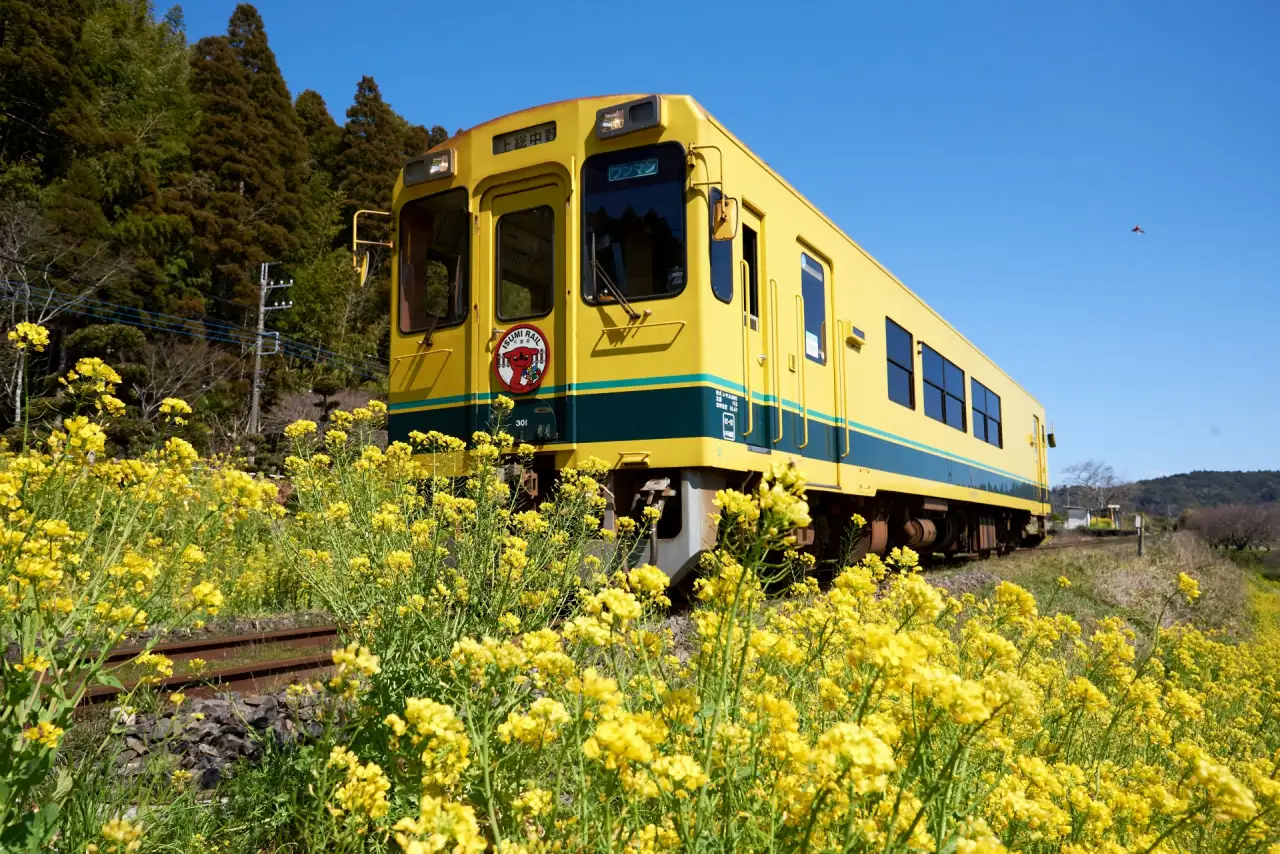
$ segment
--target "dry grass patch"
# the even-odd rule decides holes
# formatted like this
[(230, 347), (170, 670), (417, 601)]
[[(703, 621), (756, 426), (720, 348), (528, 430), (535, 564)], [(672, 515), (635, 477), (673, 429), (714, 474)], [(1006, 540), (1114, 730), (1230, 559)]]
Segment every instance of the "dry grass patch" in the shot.
[[(1212, 550), (1190, 532), (1178, 532), (1149, 541), (1146, 556), (1138, 558), (1134, 541), (1076, 550), (1026, 551), (1001, 559), (982, 561), (963, 568), (930, 573), (929, 580), (957, 595), (970, 592), (983, 599), (1002, 580), (1011, 581), (1033, 592), (1046, 612), (1061, 612), (1076, 618), (1088, 631), (1106, 616), (1120, 616), (1141, 635), (1150, 635), (1158, 618), (1166, 628), (1178, 622), (1191, 624), (1207, 631), (1221, 631), (1228, 640), (1243, 641), (1253, 637), (1249, 573)], [(1165, 592), (1183, 571), (1198, 581), (1203, 595), (1194, 608), (1178, 603), (1162, 612)], [(1070, 582), (1070, 587), (1062, 587), (1060, 577)]]

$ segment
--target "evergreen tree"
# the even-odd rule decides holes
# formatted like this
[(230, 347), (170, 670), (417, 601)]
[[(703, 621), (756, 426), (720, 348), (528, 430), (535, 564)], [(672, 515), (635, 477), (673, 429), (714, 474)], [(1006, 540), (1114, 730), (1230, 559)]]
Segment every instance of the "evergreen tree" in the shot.
[(303, 205), (309, 176), (305, 143), (288, 92), (268, 42), (260, 15), (251, 5), (241, 3), (232, 14), (227, 36), (201, 39), (192, 54), (192, 86), (202, 115), (192, 147), (192, 164), (203, 185), (193, 196), (191, 210), (201, 259), (210, 272), (211, 286), (219, 296), (249, 305), (256, 301), (256, 271), (261, 262), (286, 260), (297, 247), (293, 232), (304, 219)]
[[(373, 78), (363, 78), (343, 126), (335, 122), (320, 94), (307, 89), (293, 103), (256, 10), (247, 4), (236, 7), (225, 35), (203, 39), (189, 49), (179, 8), (157, 18), (152, 0), (0, 0), (0, 238), (15, 261), (0, 261), (0, 279), (54, 290), (69, 299), (86, 296), (133, 308), (142, 323), (150, 310), (190, 316), (214, 313), (239, 324), (251, 323), (260, 263), (283, 260), (296, 281), (294, 310), (273, 317), (273, 327), (358, 361), (386, 354), (388, 282), (383, 274), (358, 288), (347, 249), (351, 214), (356, 207), (387, 208), (402, 163), (447, 139), (444, 127), (409, 124), (384, 101)], [(145, 353), (173, 354), (175, 343), (215, 351), (227, 361), (201, 395), (200, 418), (213, 429), (208, 441), (225, 451), (241, 423), (249, 384), (221, 344), (176, 339), (160, 342), (147, 330)], [(8, 325), (25, 318), (49, 324), (60, 344), (25, 378), (0, 364), (0, 397), (11, 399), (13, 375), (39, 394), (57, 390), (50, 376), (75, 358), (74, 333), (92, 322), (54, 301), (33, 315), (26, 301), (9, 301)], [(268, 361), (268, 395), (309, 388), (320, 370), (335, 384), (359, 385), (364, 371), (279, 356)], [(142, 424), (147, 420), (145, 402), (169, 387), (151, 368), (130, 375)], [(387, 224), (372, 220), (365, 235), (372, 237)]]
[(75, 154), (78, 133), (89, 119), (87, 84), (76, 64), (80, 33), (94, 6), (92, 0), (6, 0), (0, 14), (0, 164), (9, 185), (19, 179), (28, 193), (39, 184), (66, 173)]
[(240, 63), (226, 36), (201, 38), (192, 51), (191, 86), (202, 115), (192, 143), (191, 160), (195, 175), (187, 211), (193, 226), (196, 261), (209, 277), (211, 287), (223, 298), (249, 298), (249, 268), (268, 259), (257, 244), (256, 235), (250, 223), (254, 212), (251, 191), (256, 172), (251, 151), (249, 128), (257, 118), (249, 96), (249, 73)]
[(342, 132), (330, 113), (323, 98), (318, 92), (309, 89), (303, 91), (298, 97), (295, 103), (295, 108), (303, 135), (306, 140), (310, 162), (313, 171), (321, 171), (332, 175), (336, 170), (337, 164), (336, 160)]
[[(101, 128), (101, 145), (83, 157), (101, 183), (97, 197), (106, 222), (103, 236), (117, 252), (128, 257), (135, 272), (108, 290), (110, 300), (178, 312), (198, 305), (184, 302), (181, 282), (191, 265), (189, 222), (174, 209), (179, 197), (175, 188), (189, 170), (188, 145), (195, 109), (188, 85), (188, 51), (180, 9), (174, 8), (156, 23), (151, 0), (115, 0), (101, 5), (84, 27), (80, 61), (96, 95), (93, 112)], [(70, 188), (85, 186), (68, 175)]]
[(300, 222), (304, 191), (309, 175), (307, 148), (288, 90), (269, 44), (261, 16), (252, 5), (241, 3), (236, 7), (229, 22), (228, 37), (240, 60), (250, 73), (250, 96), (256, 111), (256, 120), (251, 127), (251, 140), (262, 163), (260, 182), (256, 184), (260, 201), (271, 201), (270, 234), (264, 240), (264, 249), (278, 259), (283, 259), (295, 248), (289, 233)]
[(340, 159), (339, 186), (345, 200), (347, 217), (358, 208), (389, 209), (395, 179), (414, 144), (414, 135), (408, 124), (391, 109), (382, 98), (378, 85), (372, 77), (364, 76), (357, 87), (353, 104), (347, 111), (347, 120), (343, 129)]

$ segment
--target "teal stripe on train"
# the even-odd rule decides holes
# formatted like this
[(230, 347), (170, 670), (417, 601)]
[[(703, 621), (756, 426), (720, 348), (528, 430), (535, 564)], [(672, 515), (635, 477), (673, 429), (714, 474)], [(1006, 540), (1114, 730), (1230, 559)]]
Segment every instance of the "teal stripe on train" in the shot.
[[(744, 442), (739, 430), (745, 411), (742, 397), (706, 386), (685, 386), (673, 388), (620, 391), (615, 393), (519, 399), (508, 421), (508, 431), (520, 442), (617, 442), (700, 437)], [(806, 447), (798, 447), (805, 428), (800, 414), (786, 411), (782, 428), (783, 440), (775, 444), (755, 439), (780, 453), (808, 459), (832, 461), (1034, 501), (1045, 501), (1044, 490), (1030, 480), (965, 462), (857, 430), (849, 431), (847, 448), (845, 430), (810, 418)], [(410, 431), (436, 431), (465, 438), (486, 426), (490, 412), (489, 404), (466, 404), (414, 411), (392, 411), (389, 426), (391, 440), (406, 440)], [(767, 419), (777, 420), (777, 408), (755, 402), (752, 415), (758, 436)], [(575, 412), (569, 419), (570, 403)]]
[[(580, 391), (624, 390), (649, 386), (687, 384), (712, 383), (737, 393), (738, 406), (741, 407), (744, 388), (741, 384), (710, 374), (687, 374), (616, 381), (596, 381), (565, 386), (542, 386), (534, 397), (549, 404), (554, 400), (553, 395), (564, 395), (569, 388), (573, 389), (570, 406), (576, 407)], [(906, 444), (928, 453), (954, 459), (977, 468), (1027, 482), (1021, 475), (965, 457), (952, 451), (940, 449), (849, 419), (848, 427), (887, 439)], [(392, 403), (389, 408), (393, 413), (428, 406), (433, 407), (463, 403), (487, 405), (498, 395), (485, 393), (473, 395), (458, 395), (421, 400)], [(761, 405), (767, 407), (776, 423), (777, 416), (777, 396), (752, 392), (752, 399), (757, 405), (754, 410), (759, 413)], [(808, 412), (811, 426), (816, 419), (834, 427), (842, 424), (839, 418), (811, 408)], [(800, 403), (784, 398), (783, 406), (796, 411), (789, 415), (799, 420)], [(755, 444), (768, 445), (773, 444), (761, 438), (762, 432), (758, 426), (751, 437)], [(477, 425), (471, 429), (481, 429), (488, 414), (468, 422)], [(758, 413), (753, 421), (757, 426), (763, 423)], [(564, 408), (557, 405), (558, 414)], [(562, 417), (559, 424), (566, 423)]]

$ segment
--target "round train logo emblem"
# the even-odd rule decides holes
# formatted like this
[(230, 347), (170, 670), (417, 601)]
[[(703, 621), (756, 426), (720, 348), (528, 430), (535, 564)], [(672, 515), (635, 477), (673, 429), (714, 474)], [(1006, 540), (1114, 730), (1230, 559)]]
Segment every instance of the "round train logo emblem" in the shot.
[(494, 354), (494, 371), (500, 384), (508, 391), (514, 393), (526, 393), (536, 390), (544, 378), (550, 359), (550, 349), (546, 337), (537, 327), (527, 324), (520, 324), (507, 330), (498, 341)]

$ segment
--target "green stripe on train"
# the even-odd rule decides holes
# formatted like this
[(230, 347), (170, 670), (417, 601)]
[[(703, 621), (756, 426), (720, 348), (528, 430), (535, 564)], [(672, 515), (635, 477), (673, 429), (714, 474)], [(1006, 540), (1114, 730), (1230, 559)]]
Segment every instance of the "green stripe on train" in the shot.
[[(785, 411), (781, 441), (773, 444), (766, 435), (766, 424), (777, 425), (777, 409), (759, 402), (753, 405), (753, 435), (745, 438), (740, 432), (744, 413), (742, 397), (705, 386), (688, 386), (664, 389), (647, 389), (565, 397), (519, 399), (505, 427), (518, 441), (580, 443), (619, 442), (702, 437), (770, 447), (776, 452), (806, 459), (831, 461), (1034, 501), (1044, 501), (1044, 490), (1032, 481), (954, 459), (914, 446), (906, 445), (856, 429), (848, 431), (848, 448), (845, 429), (810, 419), (806, 447), (798, 447), (805, 430), (801, 414)], [(465, 438), (487, 426), (491, 410), (488, 404), (468, 404), (389, 414), (390, 439), (405, 441), (411, 431), (436, 431)]]

